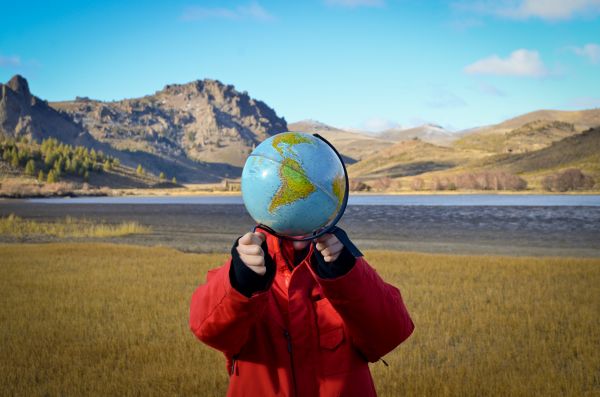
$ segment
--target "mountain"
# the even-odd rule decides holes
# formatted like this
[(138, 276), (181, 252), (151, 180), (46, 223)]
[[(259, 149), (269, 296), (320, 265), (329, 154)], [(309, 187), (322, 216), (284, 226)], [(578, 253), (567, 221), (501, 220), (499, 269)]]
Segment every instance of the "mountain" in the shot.
[(456, 148), (479, 150), (490, 153), (520, 153), (540, 149), (569, 136), (578, 134), (583, 131), (600, 125), (600, 109), (589, 109), (591, 110), (572, 111), (542, 110), (525, 114), (494, 125), (482, 127), (463, 133), (453, 144)]
[(87, 146), (92, 145), (96, 142), (86, 130), (74, 122), (67, 116), (56, 111), (45, 101), (31, 94), (27, 80), (20, 75), (16, 75), (5, 84), (0, 83), (0, 134), (5, 136), (22, 137), (38, 140), (48, 137), (55, 137), (64, 143)]
[(480, 163), (480, 167), (487, 167), (502, 168), (514, 173), (541, 173), (569, 168), (578, 168), (596, 178), (600, 178), (600, 127), (596, 127), (553, 143), (545, 148), (536, 151), (511, 155), (506, 154), (488, 157)]
[(314, 133), (318, 134), (330, 142), (342, 155), (346, 164), (352, 164), (393, 144), (393, 142), (373, 136), (356, 132), (352, 132), (336, 128), (314, 120), (304, 120), (298, 122), (292, 123), (288, 126), (291, 131)]
[[(110, 102), (105, 102), (82, 98), (71, 101), (49, 103), (31, 94), (27, 80), (17, 74), (6, 84), (0, 84), (0, 135), (19, 138), (24, 137), (38, 141), (52, 137), (68, 144), (85, 146), (119, 159), (123, 165), (135, 168), (138, 164), (151, 173), (157, 175), (162, 172), (170, 177), (175, 176), (178, 181), (195, 183), (218, 182), (224, 178), (239, 177), (244, 160), (255, 145), (273, 134), (288, 129), (285, 120), (276, 116), (275, 112), (262, 102), (252, 99), (245, 93), (239, 93), (233, 87), (214, 80), (203, 80), (181, 85), (169, 85), (155, 94), (141, 98)], [(127, 185), (120, 181), (119, 186)]]
[[(413, 188), (438, 190), (438, 184), (452, 186), (453, 181), (470, 180), (516, 180), (523, 177), (532, 189), (542, 189), (542, 179), (574, 167), (600, 183), (600, 108), (576, 112), (548, 111), (533, 112), (495, 125), (458, 132), (459, 138), (447, 147), (431, 144), (418, 139), (402, 141), (363, 159), (349, 167), (350, 176), (376, 189), (386, 186), (402, 186), (405, 191)], [(394, 181), (386, 182), (390, 177)], [(458, 182), (453, 187), (459, 188)], [(596, 125), (590, 129), (586, 127)]]
[(401, 141), (413, 139), (419, 139), (423, 141), (439, 145), (448, 145), (458, 137), (453, 132), (449, 131), (438, 125), (434, 124), (426, 124), (417, 127), (406, 129), (391, 129), (381, 132), (378, 136), (379, 138), (394, 141)]
[(574, 124), (579, 130), (585, 130), (600, 125), (600, 108), (593, 109), (574, 111), (546, 110), (541, 110), (528, 113), (515, 117), (498, 124), (495, 128), (501, 128), (514, 129), (530, 122), (538, 120), (545, 121), (559, 121)]
[(292, 123), (288, 125), (290, 131), (304, 132), (311, 133), (318, 133), (340, 131), (344, 131), (342, 130), (328, 125), (319, 121), (310, 119), (307, 119)]
[(211, 163), (223, 163), (241, 167), (254, 147), (265, 139), (277, 133), (287, 130), (286, 120), (276, 115), (275, 111), (264, 103), (239, 92), (231, 85), (226, 85), (216, 80), (204, 79), (185, 84), (168, 85), (162, 90), (146, 97), (109, 102), (78, 98), (74, 101), (54, 102), (51, 106), (66, 113), (74, 120), (80, 123), (99, 141), (108, 143), (118, 149), (136, 150), (168, 157), (185, 157), (192, 160)]

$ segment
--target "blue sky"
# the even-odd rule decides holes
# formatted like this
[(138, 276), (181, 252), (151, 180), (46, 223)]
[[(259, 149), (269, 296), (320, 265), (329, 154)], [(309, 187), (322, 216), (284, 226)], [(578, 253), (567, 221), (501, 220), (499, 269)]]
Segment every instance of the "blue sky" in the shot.
[(104, 1), (1, 1), (3, 22), (0, 26), (0, 81), (6, 81), (17, 72), (26, 77), (34, 94), (52, 101), (84, 96), (105, 100), (136, 97), (151, 94), (171, 83), (183, 83), (202, 78), (216, 78), (267, 103), (289, 122), (310, 118), (341, 127), (377, 130), (397, 125), (410, 126), (430, 121), (455, 130), (493, 123), (536, 109), (579, 109), (600, 107), (600, 0), (471, 0), (441, 1), (393, 0), (235, 1)]

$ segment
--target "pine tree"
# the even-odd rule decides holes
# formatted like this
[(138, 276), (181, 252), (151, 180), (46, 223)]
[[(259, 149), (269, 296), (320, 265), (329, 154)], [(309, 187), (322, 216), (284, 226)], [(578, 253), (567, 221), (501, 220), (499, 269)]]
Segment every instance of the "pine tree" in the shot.
[(11, 165), (16, 168), (17, 167), (19, 166), (19, 160), (18, 156), (17, 151), (13, 151), (12, 153), (11, 160)]
[(38, 182), (42, 183), (44, 181), (45, 177), (43, 170), (40, 170), (38, 174), (38, 177), (37, 178)]
[(33, 159), (30, 159), (27, 163), (25, 168), (25, 172), (26, 174), (31, 176), (35, 176), (36, 171), (35, 167), (35, 163)]
[(138, 164), (136, 171), (137, 174), (140, 175), (140, 176), (144, 174), (144, 170), (142, 166), (140, 165), (142, 164)]
[(47, 182), (49, 183), (53, 183), (57, 182), (58, 178), (55, 172), (55, 170), (50, 170), (47, 176)]
[(165, 172), (160, 172), (159, 178), (162, 182), (163, 181), (167, 178), (166, 177), (164, 173)]
[(103, 168), (106, 173), (107, 172), (111, 170), (111, 164), (108, 159), (104, 161)]
[(176, 177), (173, 177), (171, 181), (173, 184), (177, 184), (177, 182)]

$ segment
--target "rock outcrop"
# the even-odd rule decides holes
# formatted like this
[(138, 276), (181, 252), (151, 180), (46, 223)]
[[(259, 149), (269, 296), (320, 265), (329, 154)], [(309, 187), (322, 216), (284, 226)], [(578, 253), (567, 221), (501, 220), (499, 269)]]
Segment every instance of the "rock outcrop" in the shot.
[[(241, 167), (233, 165), (242, 163), (251, 147), (280, 128), (286, 129), (285, 121), (273, 128), (262, 114), (272, 117), (275, 113), (261, 102), (251, 100), (247, 95), (240, 94), (242, 106), (226, 105), (237, 100), (224, 90), (221, 101), (225, 104), (212, 111), (222, 122), (203, 119), (196, 113), (201, 109), (200, 102), (191, 105), (181, 98), (188, 96), (195, 97), (193, 83), (181, 86), (170, 86), (153, 96), (117, 102), (106, 102), (94, 101), (87, 98), (78, 98), (74, 101), (51, 104), (31, 94), (27, 80), (17, 74), (7, 84), (0, 84), (0, 135), (17, 138), (25, 137), (38, 142), (51, 137), (65, 143), (93, 148), (120, 159), (122, 164), (135, 168), (139, 164), (148, 171), (157, 175), (162, 172), (175, 177), (181, 182), (217, 182), (225, 178), (235, 178), (241, 174)], [(205, 161), (193, 151), (202, 152), (197, 144), (202, 137), (206, 143), (204, 149), (214, 156), (207, 156)], [(205, 95), (208, 101), (218, 97), (218, 89)], [(229, 143), (233, 146), (236, 141), (241, 143), (237, 146), (237, 152), (232, 149), (227, 151)], [(230, 110), (239, 111), (239, 119), (226, 113)], [(201, 129), (202, 125), (215, 125), (215, 129)], [(220, 153), (229, 153), (232, 161)], [(185, 136), (193, 143), (186, 145)], [(197, 122), (196, 118), (203, 120), (204, 124)]]
[(15, 137), (26, 137), (30, 139), (40, 140), (50, 137), (55, 137), (61, 141), (70, 144), (89, 145), (93, 144), (93, 139), (81, 126), (77, 124), (67, 115), (59, 112), (49, 106), (47, 102), (31, 94), (27, 80), (20, 75), (16, 75), (6, 84), (0, 84), (0, 134)]
[(75, 121), (80, 123), (97, 139), (120, 149), (139, 150), (163, 156), (185, 156), (193, 160), (215, 163), (225, 163), (237, 166), (243, 166), (245, 160), (254, 147), (268, 137), (287, 130), (286, 120), (277, 116), (275, 111), (262, 102), (251, 98), (247, 93), (240, 93), (231, 85), (227, 85), (215, 80), (200, 80), (189, 83), (169, 85), (152, 95), (140, 98), (109, 102), (97, 101), (79, 97), (76, 101), (51, 103), (53, 107), (69, 114)]

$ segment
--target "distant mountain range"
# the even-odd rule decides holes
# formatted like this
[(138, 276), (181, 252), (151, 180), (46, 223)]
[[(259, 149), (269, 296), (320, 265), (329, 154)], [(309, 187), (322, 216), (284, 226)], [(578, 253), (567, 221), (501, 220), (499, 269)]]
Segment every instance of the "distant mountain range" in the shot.
[[(0, 135), (11, 137), (27, 137), (38, 141), (52, 136), (66, 143), (94, 148), (119, 159), (126, 166), (135, 167), (139, 164), (155, 175), (164, 172), (182, 182), (199, 183), (239, 177), (246, 158), (257, 144), (278, 133), (289, 130), (317, 133), (335, 145), (347, 162), (352, 179), (373, 185), (382, 179), (397, 181), (396, 187), (408, 183), (418, 177), (426, 181), (450, 176), (460, 172), (476, 172), (492, 169), (515, 173), (537, 184), (544, 175), (570, 167), (578, 167), (600, 181), (600, 159), (591, 148), (597, 148), (598, 134), (594, 128), (600, 126), (600, 109), (569, 111), (543, 110), (525, 114), (495, 125), (473, 128), (465, 131), (451, 132), (438, 125), (428, 124), (407, 129), (392, 129), (373, 134), (344, 130), (311, 119), (288, 124), (268, 105), (216, 80), (199, 80), (185, 84), (168, 85), (150, 96), (108, 102), (79, 97), (72, 101), (48, 102), (31, 94), (27, 81), (22, 76), (14, 76), (7, 84), (0, 84)], [(102, 183), (111, 185), (111, 178), (103, 178)], [(560, 154), (568, 152), (568, 159)]]
[(457, 139), (458, 135), (445, 129), (441, 126), (434, 124), (425, 124), (420, 126), (404, 129), (400, 129), (396, 128), (383, 131), (379, 134), (379, 138), (385, 139), (397, 142), (414, 139), (419, 139), (423, 141), (439, 145), (448, 145), (452, 142)]

